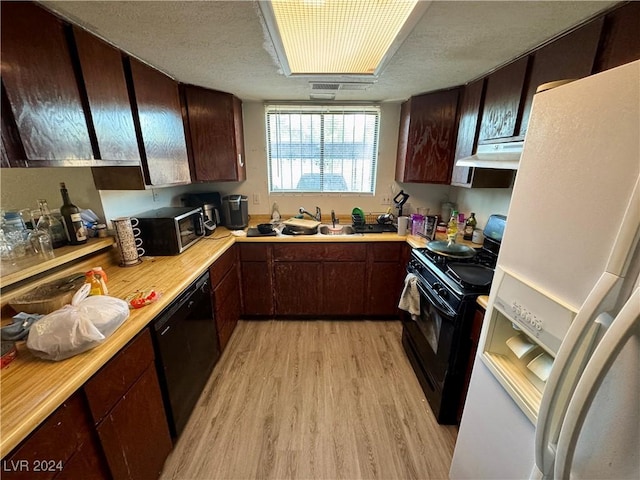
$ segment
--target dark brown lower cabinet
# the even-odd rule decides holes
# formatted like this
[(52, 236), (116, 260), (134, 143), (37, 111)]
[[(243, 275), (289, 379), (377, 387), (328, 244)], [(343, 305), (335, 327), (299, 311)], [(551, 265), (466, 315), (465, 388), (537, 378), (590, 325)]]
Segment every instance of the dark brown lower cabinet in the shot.
[(240, 282), (242, 293), (242, 315), (249, 318), (260, 317), (290, 317), (294, 316), (313, 317), (377, 317), (394, 318), (398, 316), (397, 306), (410, 250), (405, 242), (311, 243), (243, 243), (239, 245), (240, 271)]
[(154, 364), (150, 364), (141, 376), (96, 428), (112, 475), (114, 479), (149, 480), (156, 480), (161, 472), (166, 458), (172, 448), (172, 443), (170, 438)]
[(469, 337), (469, 341), (471, 346), (467, 367), (465, 373), (465, 378), (461, 393), (460, 402), (457, 414), (457, 422), (460, 423), (462, 416), (467, 395), (474, 363), (478, 348), (480, 335), (484, 318), (486, 312), (485, 309), (478, 305), (472, 323)]
[(402, 290), (404, 277), (406, 273), (406, 265), (411, 248), (403, 242), (384, 243), (370, 243), (368, 250), (368, 260), (367, 292), (365, 306), (365, 313), (371, 316), (384, 316), (397, 317), (399, 312), (397, 307)]
[(239, 244), (240, 271), (242, 298), (242, 315), (249, 317), (266, 317), (273, 316), (275, 311), (274, 306), (272, 248), (270, 244), (259, 243), (253, 244)]
[(240, 316), (241, 306), (241, 297), (237, 269), (237, 264), (234, 263), (233, 269), (229, 270), (223, 280), (213, 289), (214, 303), (214, 316), (216, 323), (221, 353), (223, 352), (236, 326)]
[(106, 479), (110, 478), (104, 458), (98, 444), (96, 435), (85, 401), (84, 396), (80, 390), (74, 394), (53, 413), (25, 440), (11, 453), (2, 460), (1, 478), (6, 479)]
[(301, 315), (305, 316), (321, 314), (321, 284), (322, 264), (318, 262), (289, 261), (274, 262), (275, 310), (276, 315), (281, 316)]
[(228, 250), (211, 265), (210, 269), (213, 309), (220, 349), (221, 353), (224, 350), (237, 324), (241, 311), (241, 293), (238, 272), (238, 250), (236, 246), (233, 246)]
[(172, 448), (172, 444), (154, 362), (154, 354), (149, 330), (145, 329), (130, 342), (85, 384), (84, 390), (102, 449), (111, 475), (115, 480), (132, 479), (130, 480), (158, 479), (165, 460)]

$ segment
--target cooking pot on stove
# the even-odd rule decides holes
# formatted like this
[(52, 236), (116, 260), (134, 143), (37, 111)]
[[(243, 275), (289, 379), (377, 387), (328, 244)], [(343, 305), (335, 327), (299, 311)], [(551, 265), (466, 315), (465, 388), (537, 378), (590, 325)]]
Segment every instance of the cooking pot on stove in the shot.
[(427, 243), (426, 248), (431, 251), (440, 255), (453, 258), (466, 259), (474, 257), (477, 254), (475, 249), (466, 245), (445, 241), (431, 241)]

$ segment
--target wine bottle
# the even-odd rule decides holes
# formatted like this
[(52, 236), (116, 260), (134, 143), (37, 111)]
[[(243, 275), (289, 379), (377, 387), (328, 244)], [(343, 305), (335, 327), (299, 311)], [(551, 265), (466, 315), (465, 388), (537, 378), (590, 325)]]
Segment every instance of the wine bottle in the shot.
[(60, 182), (60, 189), (63, 201), (60, 211), (65, 229), (66, 235), (68, 240), (71, 245), (79, 245), (87, 242), (87, 233), (80, 215), (80, 209), (70, 201), (69, 194), (64, 182)]
[(41, 214), (36, 226), (37, 229), (46, 231), (49, 235), (54, 249), (66, 245), (68, 242), (65, 231), (65, 227), (62, 225), (61, 221), (54, 217), (50, 212), (47, 201), (43, 199), (38, 200)]
[(464, 232), (463, 236), (464, 240), (468, 240), (471, 241), (473, 237), (473, 232), (477, 224), (477, 220), (475, 218), (475, 213), (472, 212), (470, 217), (467, 220), (464, 228)]

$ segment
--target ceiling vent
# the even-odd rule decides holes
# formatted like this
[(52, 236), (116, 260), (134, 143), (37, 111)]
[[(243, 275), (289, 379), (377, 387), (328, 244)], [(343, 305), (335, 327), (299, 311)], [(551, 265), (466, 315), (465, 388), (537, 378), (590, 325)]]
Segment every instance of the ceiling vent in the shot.
[(374, 84), (376, 82), (309, 82), (312, 90), (326, 90), (333, 91), (342, 90), (361, 91), (365, 90)]

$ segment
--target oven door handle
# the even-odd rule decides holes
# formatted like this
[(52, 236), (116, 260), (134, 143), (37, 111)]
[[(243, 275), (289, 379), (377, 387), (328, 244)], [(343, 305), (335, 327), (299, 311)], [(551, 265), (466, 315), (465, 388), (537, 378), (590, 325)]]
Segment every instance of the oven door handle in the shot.
[(454, 321), (456, 314), (456, 312), (447, 305), (440, 297), (437, 293), (431, 293), (429, 287), (425, 288), (419, 281), (416, 284), (421, 295), (427, 298), (434, 307), (436, 308), (445, 316), (451, 321)]

